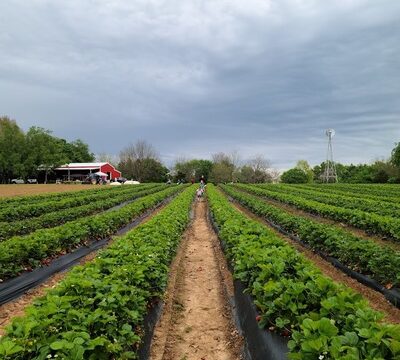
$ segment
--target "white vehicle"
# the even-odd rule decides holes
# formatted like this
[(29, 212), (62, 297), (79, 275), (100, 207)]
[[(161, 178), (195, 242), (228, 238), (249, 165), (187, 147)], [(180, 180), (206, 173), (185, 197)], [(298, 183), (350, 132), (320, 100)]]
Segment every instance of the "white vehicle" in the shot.
[(13, 179), (11, 180), (11, 184), (23, 184), (25, 183), (23, 179), (19, 178), (17, 179)]
[(37, 184), (38, 182), (36, 178), (28, 178), (27, 181), (28, 184)]

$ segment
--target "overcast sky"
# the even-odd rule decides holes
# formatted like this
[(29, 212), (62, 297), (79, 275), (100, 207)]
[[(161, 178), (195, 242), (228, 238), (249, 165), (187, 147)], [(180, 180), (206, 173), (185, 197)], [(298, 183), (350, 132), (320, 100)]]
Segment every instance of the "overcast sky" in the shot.
[(34, 125), (52, 129), (55, 135), (72, 140), (81, 137), (95, 153), (117, 154), (124, 146), (141, 138), (153, 144), (168, 165), (177, 157), (210, 157), (213, 152), (238, 150), (243, 160), (254, 154), (264, 154), (278, 170), (292, 167), (298, 159), (306, 159), (313, 165), (322, 162), (326, 155), (325, 129), (330, 127), (336, 130), (334, 141), (335, 160), (345, 163), (370, 162), (377, 158), (388, 157), (395, 142), (400, 141), (400, 1), (396, 0), (263, 0), (189, 0), (91, 1), (1, 0), (0, 5), (0, 114), (13, 117), (24, 130)]

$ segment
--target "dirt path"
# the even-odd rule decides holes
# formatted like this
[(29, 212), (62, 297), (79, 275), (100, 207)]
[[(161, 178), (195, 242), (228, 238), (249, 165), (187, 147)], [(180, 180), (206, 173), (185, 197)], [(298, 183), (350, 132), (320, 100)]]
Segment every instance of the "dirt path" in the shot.
[(168, 286), (163, 313), (154, 333), (150, 358), (152, 360), (239, 360), (242, 346), (242, 341), (232, 321), (232, 311), (227, 298), (232, 295), (233, 288), (231, 276), (227, 269), (222, 252), (219, 246), (218, 239), (207, 220), (207, 205), (205, 201), (195, 203), (194, 210), (194, 219), (184, 236), (176, 257), (171, 267)]
[(72, 184), (74, 185), (66, 184), (11, 184), (13, 185), (8, 184), (6, 185), (0, 185), (0, 199), (3, 198), (18, 196), (26, 196), (42, 194), (53, 193), (69, 192), (82, 190), (86, 190), (98, 188), (98, 186), (92, 185)]
[[(106, 245), (106, 246), (89, 254), (84, 257), (76, 264), (64, 271), (55, 274), (39, 285), (29, 290), (24, 294), (16, 299), (2, 305), (0, 305), (0, 336), (4, 336), (6, 327), (12, 322), (15, 317), (23, 316), (27, 307), (31, 305), (34, 301), (36, 299), (45, 295), (49, 289), (53, 288), (67, 276), (68, 272), (78, 265), (83, 265), (94, 260), (97, 256), (98, 252), (111, 245), (117, 237), (115, 235)], [(156, 207), (154, 211), (143, 219), (138, 226), (147, 222), (164, 208), (166, 204)]]
[(266, 221), (251, 212), (251, 211), (234, 201), (233, 200), (232, 205), (247, 216), (261, 223), (266, 226), (278, 236), (287, 242), (293, 247), (300, 252), (317, 267), (319, 268), (324, 275), (339, 283), (341, 283), (351, 288), (362, 295), (369, 303), (372, 308), (383, 313), (385, 317), (384, 320), (393, 323), (400, 323), (400, 310), (390, 303), (384, 296), (384, 295), (360, 283), (356, 280), (348, 276), (328, 262), (323, 259), (312, 251), (304, 247), (297, 242), (282, 234), (278, 231), (270, 226)]

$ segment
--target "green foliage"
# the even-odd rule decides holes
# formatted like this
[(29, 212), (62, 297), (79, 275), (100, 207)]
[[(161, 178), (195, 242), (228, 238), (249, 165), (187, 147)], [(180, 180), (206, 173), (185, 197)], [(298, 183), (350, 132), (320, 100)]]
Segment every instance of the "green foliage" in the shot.
[(80, 139), (78, 139), (69, 143), (63, 139), (58, 139), (63, 149), (63, 152), (68, 160), (67, 162), (94, 162), (95, 158), (94, 154), (90, 152), (88, 145)]
[[(265, 185), (260, 188), (267, 191), (265, 195), (277, 196), (281, 202), (291, 201), (292, 199), (291, 195), (295, 195), (300, 207), (304, 200), (311, 200), (319, 203), (331, 205), (345, 209), (354, 209), (369, 213), (374, 213), (395, 218), (400, 218), (400, 203), (389, 203), (378, 198), (372, 199), (358, 197), (356, 201), (354, 197), (352, 197), (345, 194), (331, 193), (327, 193), (325, 189), (319, 189), (324, 191), (323, 192), (317, 191), (312, 187), (302, 188), (298, 186), (286, 185), (279, 185), (275, 184), (272, 186)], [(307, 210), (312, 212), (311, 207), (312, 203), (308, 203)], [(352, 218), (352, 224), (357, 226), (357, 221)], [(339, 220), (347, 221), (347, 217), (345, 216)], [(316, 205), (315, 212), (319, 214), (317, 210), (318, 203)], [(368, 188), (364, 190), (368, 193)], [(359, 225), (364, 226), (364, 222)], [(288, 194), (288, 198), (284, 196)], [(320, 215), (324, 215), (323, 211)], [(369, 215), (365, 215), (363, 219)], [(297, 206), (294, 202), (293, 205)]]
[(7, 117), (0, 117), (0, 182), (7, 182), (14, 177), (24, 176), (26, 172), (24, 167), (25, 143), (25, 138), (24, 134), (15, 121), (10, 119)]
[(118, 238), (93, 261), (73, 269), (60, 284), (30, 306), (25, 317), (16, 320), (8, 327), (7, 334), (0, 341), (0, 353), (3, 359), (11, 359), (15, 360), (57, 358), (82, 360), (115, 359), (138, 359), (137, 351), (144, 334), (143, 320), (154, 300), (162, 296), (167, 283), (168, 267), (174, 255), (182, 234), (189, 220), (189, 211), (193, 196), (193, 187), (183, 192), (164, 209), (148, 222), (139, 226), (122, 237)]
[[(377, 183), (400, 182), (400, 169), (393, 165), (393, 163), (386, 161), (375, 161), (374, 163), (370, 164), (347, 165), (336, 163), (335, 164), (339, 182), (346, 183)], [(314, 174), (314, 182), (322, 182), (321, 177), (325, 170), (326, 163), (324, 162), (313, 168)]]
[(291, 191), (287, 188), (279, 191), (279, 187), (275, 187), (263, 188), (250, 187), (243, 185), (238, 185), (243, 188), (258, 195), (260, 195), (292, 205), (300, 209), (319, 215), (336, 220), (342, 221), (351, 225), (365, 230), (370, 233), (383, 235), (391, 238), (400, 241), (400, 220), (397, 216), (399, 213), (399, 206), (396, 204), (389, 205), (385, 202), (360, 201), (356, 202), (350, 199), (342, 198), (336, 195), (309, 195), (305, 198), (298, 195), (295, 189)]
[[(0, 241), (18, 235), (24, 235), (39, 229), (54, 227), (70, 221), (100, 212), (122, 203), (126, 201), (130, 201), (145, 195), (162, 190), (163, 185), (148, 184), (150, 185), (142, 185), (133, 188), (129, 187), (111, 187), (101, 191), (87, 190), (84, 196), (73, 193), (69, 193), (71, 197), (61, 199), (56, 202), (35, 203), (30, 205), (21, 205), (17, 208), (13, 207), (7, 208), (11, 211), (5, 211), (6, 207), (0, 212), (3, 216), (7, 213), (13, 221), (0, 222)], [(32, 215), (24, 219), (15, 221), (11, 216), (14, 214), (20, 215)], [(38, 210), (47, 211), (38, 217)]]
[(299, 169), (304, 172), (307, 176), (307, 183), (313, 183), (314, 173), (310, 166), (306, 160), (299, 160), (296, 165), (296, 169)]
[(305, 183), (309, 182), (310, 179), (308, 174), (302, 170), (298, 168), (294, 168), (284, 172), (281, 176), (281, 180), (283, 183), (296, 184)]
[(395, 144), (396, 145), (393, 149), (391, 153), (391, 163), (399, 168), (400, 168), (400, 142)]
[(144, 159), (143, 161), (142, 168), (143, 166), (143, 171), (141, 179), (142, 182), (166, 182), (167, 180), (167, 175), (169, 171), (160, 161), (153, 159)]
[[(276, 206), (270, 205), (261, 199), (235, 189), (238, 185), (233, 186), (224, 186), (223, 189), (231, 196), (257, 214), (280, 226), (287, 232), (299, 237), (302, 241), (306, 243), (313, 249), (318, 249), (326, 254), (334, 257), (347, 266), (376, 280), (384, 285), (389, 284), (397, 286), (400, 284), (400, 274), (398, 270), (400, 266), (400, 253), (395, 251), (387, 246), (382, 246), (374, 242), (357, 237), (350, 233), (336, 226), (324, 224), (298, 216), (293, 215), (282, 209)], [(264, 189), (254, 189), (247, 185), (240, 185), (239, 187), (260, 195), (264, 194)]]
[(232, 181), (232, 176), (234, 169), (233, 165), (223, 162), (219, 163), (215, 163), (210, 174), (210, 181), (216, 184), (221, 183), (227, 183)]
[(84, 162), (93, 161), (94, 157), (89, 151), (88, 146), (81, 140), (77, 140), (70, 143), (63, 139), (58, 138), (52, 135), (51, 131), (38, 127), (31, 127), (26, 134), (19, 128), (15, 120), (11, 120), (7, 117), (0, 117), (0, 182), (9, 182), (12, 178), (21, 177), (37, 176), (40, 168), (45, 172), (45, 182), (49, 172), (55, 167), (68, 162), (80, 161)]
[[(400, 326), (381, 323), (382, 315), (369, 308), (368, 304), (360, 295), (322, 275), (318, 269), (272, 231), (259, 223), (250, 219), (232, 207), (226, 198), (210, 185), (207, 191), (213, 217), (220, 230), (220, 237), (224, 243), (227, 256), (234, 269), (234, 276), (247, 284), (247, 290), (253, 297), (261, 317), (260, 327), (274, 329), (278, 334), (291, 335), (289, 359), (317, 359), (321, 356), (326, 359), (397, 359), (399, 355)], [(230, 186), (222, 187), (246, 205), (245, 198), (250, 206), (250, 197), (239, 193)], [(260, 214), (264, 211), (261, 202), (251, 202), (252, 210), (258, 209)]]
[[(167, 197), (172, 195), (180, 191), (181, 187), (171, 187), (166, 189), (144, 197), (119, 209), (96, 215), (81, 218), (77, 220), (69, 222), (60, 226), (48, 229), (40, 229), (33, 233), (26, 236), (16, 236), (0, 242), (0, 278), (3, 279), (13, 277), (17, 275), (25, 269), (34, 268), (38, 266), (42, 260), (56, 255), (63, 251), (72, 249), (83, 244), (86, 241), (90, 239), (99, 239), (109, 236), (141, 214), (146, 210), (154, 206)], [(154, 192), (151, 188), (146, 193)]]
[(186, 182), (190, 182), (193, 178), (197, 182), (199, 182), (202, 175), (207, 180), (211, 172), (213, 164), (211, 160), (197, 159), (193, 159), (186, 161), (179, 161), (175, 164), (174, 169), (175, 172), (174, 181), (182, 180)]
[(124, 175), (125, 177), (142, 182), (163, 182), (167, 180), (168, 169), (164, 167), (158, 158), (156, 151), (152, 145), (143, 140), (139, 140), (134, 144), (132, 144), (123, 149), (120, 154), (120, 161), (118, 166)]

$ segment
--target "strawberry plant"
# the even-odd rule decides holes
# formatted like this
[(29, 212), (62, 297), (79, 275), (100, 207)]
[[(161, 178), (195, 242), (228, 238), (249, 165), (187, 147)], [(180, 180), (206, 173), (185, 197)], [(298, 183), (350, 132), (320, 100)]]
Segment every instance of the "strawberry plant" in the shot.
[[(16, 276), (26, 268), (36, 268), (40, 263), (40, 261), (46, 258), (56, 256), (62, 251), (69, 250), (81, 245), (86, 241), (90, 239), (100, 239), (112, 234), (122, 227), (126, 225), (146, 210), (154, 206), (164, 199), (180, 191), (181, 187), (172, 187), (141, 198), (117, 210), (82, 218), (51, 229), (41, 229), (27, 236), (13, 237), (1, 242), (0, 243), (0, 279), (4, 279)], [(152, 188), (146, 191), (153, 193)]]
[(0, 354), (3, 359), (44, 359), (48, 358), (81, 359), (136, 359), (138, 347), (143, 337), (143, 320), (152, 302), (162, 296), (166, 286), (169, 264), (173, 257), (181, 236), (189, 220), (189, 212), (194, 192), (194, 188), (188, 188), (152, 219), (134, 229), (124, 236), (119, 238), (109, 247), (101, 252), (95, 260), (85, 265), (74, 268), (58, 286), (50, 291), (29, 308), (25, 317), (17, 319), (8, 327), (6, 335), (0, 341)]
[(100, 197), (88, 204), (82, 205), (44, 214), (36, 217), (10, 222), (0, 222), (0, 241), (16, 235), (22, 235), (30, 233), (38, 229), (54, 227), (81, 217), (97, 213), (103, 211), (126, 201), (135, 199), (148, 194), (162, 190), (166, 186), (162, 185), (157, 186), (151, 185), (149, 186), (141, 186), (137, 188), (129, 189), (124, 188), (124, 192), (110, 193), (105, 197)]
[(277, 206), (271, 205), (256, 197), (237, 190), (231, 186), (223, 186), (224, 191), (255, 213), (278, 225), (287, 232), (299, 237), (303, 241), (315, 249), (322, 251), (328, 255), (334, 257), (347, 266), (376, 280), (384, 285), (389, 283), (397, 287), (400, 283), (400, 274), (398, 270), (400, 267), (400, 253), (389, 247), (383, 246), (372, 241), (356, 237), (352, 234), (335, 226), (324, 224), (295, 215), (291, 214)]
[[(247, 291), (252, 295), (259, 312), (259, 325), (264, 328), (271, 329), (284, 336), (290, 335), (289, 348), (289, 359), (397, 359), (400, 355), (400, 326), (381, 322), (382, 314), (372, 310), (361, 296), (345, 286), (334, 282), (325, 276), (308, 260), (265, 226), (247, 217), (231, 206), (226, 198), (210, 184), (207, 191), (211, 210), (214, 220), (218, 226), (220, 238), (224, 242), (226, 254), (233, 267), (234, 277), (242, 280), (247, 287)], [(233, 196), (236, 191), (228, 187), (229, 195)]]
[(400, 241), (400, 219), (388, 216), (384, 216), (355, 209), (351, 209), (327, 204), (320, 203), (320, 202), (299, 197), (298, 195), (294, 195), (272, 191), (256, 187), (245, 185), (235, 185), (239, 188), (257, 195), (280, 201), (280, 202), (295, 206), (297, 208), (322, 216), (347, 223), (351, 225), (365, 230), (370, 233), (383, 235), (391, 238), (397, 241)]

